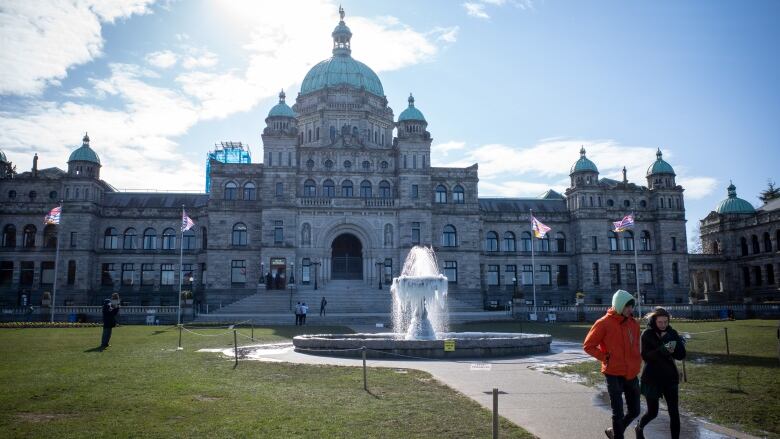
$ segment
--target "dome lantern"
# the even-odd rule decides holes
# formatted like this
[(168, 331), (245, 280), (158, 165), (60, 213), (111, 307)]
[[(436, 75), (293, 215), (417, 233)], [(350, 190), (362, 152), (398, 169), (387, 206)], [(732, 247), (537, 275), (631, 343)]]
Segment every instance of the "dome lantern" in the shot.
[(398, 122), (407, 121), (418, 121), (427, 122), (424, 116), (420, 110), (416, 108), (414, 104), (415, 100), (411, 92), (408, 99), (408, 107), (399, 115)]
[(586, 151), (584, 147), (585, 146), (581, 146), (580, 153), (580, 157), (571, 168), (570, 175), (575, 173), (584, 172), (591, 172), (598, 173), (598, 170), (594, 162), (586, 157)]
[(747, 201), (738, 197), (737, 198), (736, 188), (731, 182), (727, 189), (727, 198), (721, 201), (716, 207), (716, 212), (719, 214), (755, 214), (755, 208)]

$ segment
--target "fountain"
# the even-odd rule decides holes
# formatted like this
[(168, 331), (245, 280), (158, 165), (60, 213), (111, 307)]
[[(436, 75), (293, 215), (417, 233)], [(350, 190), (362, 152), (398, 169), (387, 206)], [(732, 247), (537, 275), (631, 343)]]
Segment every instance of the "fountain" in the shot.
[(323, 355), (346, 356), (360, 356), (364, 347), (368, 356), (388, 358), (387, 353), (429, 358), (478, 357), (534, 354), (548, 352), (552, 336), (541, 334), (472, 332), (458, 333), (448, 332), (448, 311), (447, 307), (448, 279), (440, 273), (434, 252), (430, 248), (415, 246), (409, 251), (400, 276), (394, 278), (390, 289), (393, 299), (392, 319), (394, 332), (374, 334), (325, 334), (296, 336), (293, 340), (294, 348), (300, 352)]

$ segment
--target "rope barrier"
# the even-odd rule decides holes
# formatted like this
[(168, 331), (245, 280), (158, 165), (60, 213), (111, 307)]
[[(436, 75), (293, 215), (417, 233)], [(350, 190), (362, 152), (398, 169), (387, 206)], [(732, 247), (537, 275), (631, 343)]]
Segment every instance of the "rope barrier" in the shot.
[(230, 333), (233, 330), (229, 330), (218, 334), (204, 334), (193, 331), (190, 330), (185, 327), (182, 327), (183, 330), (188, 332), (192, 334), (204, 337), (213, 337), (222, 336)]
[(721, 329), (706, 331), (696, 332), (682, 332), (682, 334), (693, 335), (705, 334), (710, 333), (723, 332), (724, 329), (721, 328)]

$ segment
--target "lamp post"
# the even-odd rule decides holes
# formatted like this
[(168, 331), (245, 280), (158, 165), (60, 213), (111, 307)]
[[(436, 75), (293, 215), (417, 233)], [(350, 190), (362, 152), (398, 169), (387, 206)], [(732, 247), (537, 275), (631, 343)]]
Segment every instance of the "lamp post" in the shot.
[(315, 268), (314, 288), (314, 290), (317, 290), (318, 288), (318, 268), (321, 263), (320, 262), (317, 258), (312, 264)]
[(514, 276), (513, 277), (513, 285), (514, 289), (513, 294), (513, 299), (517, 297), (518, 284), (518, 280), (516, 275)]
[(382, 275), (381, 270), (383, 263), (379, 258), (376, 263), (377, 267), (378, 287), (379, 290), (383, 289), (382, 288)]

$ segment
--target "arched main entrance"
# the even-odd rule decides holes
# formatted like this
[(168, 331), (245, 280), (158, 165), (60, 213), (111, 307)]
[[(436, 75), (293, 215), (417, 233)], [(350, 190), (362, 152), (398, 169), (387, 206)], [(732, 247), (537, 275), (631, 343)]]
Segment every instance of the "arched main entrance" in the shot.
[(332, 250), (332, 270), (331, 279), (354, 280), (362, 280), (363, 276), (362, 245), (360, 241), (355, 235), (349, 233), (345, 233), (338, 236), (333, 242), (331, 246)]

